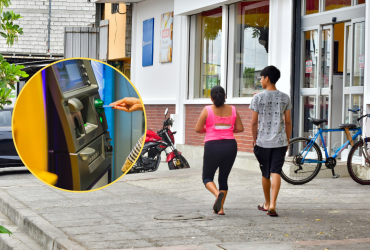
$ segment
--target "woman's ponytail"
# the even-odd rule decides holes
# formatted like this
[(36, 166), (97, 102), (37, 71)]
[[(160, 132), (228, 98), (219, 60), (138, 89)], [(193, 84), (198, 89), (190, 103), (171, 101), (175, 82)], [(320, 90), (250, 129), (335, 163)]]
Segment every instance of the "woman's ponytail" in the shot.
[(225, 102), (225, 93), (224, 89), (220, 86), (214, 86), (211, 90), (211, 96), (213, 100), (214, 105), (218, 108), (218, 107), (222, 106)]

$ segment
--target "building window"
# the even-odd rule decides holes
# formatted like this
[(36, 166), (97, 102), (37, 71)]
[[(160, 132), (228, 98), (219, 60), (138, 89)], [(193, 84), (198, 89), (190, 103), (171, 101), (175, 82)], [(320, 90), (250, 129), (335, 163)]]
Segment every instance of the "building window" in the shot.
[[(303, 15), (308, 15), (318, 13), (323, 11), (327, 11), (349, 7), (354, 6), (360, 4), (365, 4), (367, 0), (305, 0), (303, 1), (304, 7)], [(322, 10), (320, 10), (320, 6), (322, 6)]]
[(191, 40), (194, 35), (195, 43), (190, 45), (190, 50), (194, 50), (195, 47), (194, 60), (189, 64), (194, 68), (189, 70), (193, 71), (194, 81), (194, 98), (206, 98), (210, 97), (210, 91), (213, 86), (220, 85), (221, 73), (221, 60), (222, 38), (222, 7), (215, 9), (198, 14), (191, 17), (191, 27), (195, 30), (191, 32)]
[(304, 96), (303, 99), (303, 113), (304, 111), (303, 120), (303, 124), (304, 122), (303, 128), (304, 126), (303, 137), (309, 138), (307, 137), (312, 136), (315, 134), (314, 128), (315, 129), (313, 124), (307, 119), (310, 118), (316, 118), (316, 104), (317, 106), (316, 100), (316, 96)]
[(235, 56), (235, 68), (233, 92), (233, 97), (252, 97), (254, 92), (262, 91), (262, 87), (260, 81), (260, 72), (264, 67), (268, 66), (269, 24), (269, 0), (252, 1), (248, 0), (235, 4), (235, 37), (236, 41)]
[(318, 34), (317, 30), (310, 30), (312, 31), (307, 31), (303, 32), (305, 40), (303, 45), (304, 47), (304, 63), (303, 65), (305, 66), (304, 71), (304, 77), (303, 88), (316, 88), (317, 86), (317, 74), (318, 50)]
[(353, 86), (364, 86), (364, 71), (365, 49), (365, 22), (361, 22), (359, 23), (355, 23), (354, 30), (354, 40), (353, 44), (354, 50), (352, 61), (353, 59)]
[(319, 13), (319, 8), (320, 0), (306, 0), (305, 10), (305, 14), (308, 15), (312, 14)]
[(334, 9), (338, 9), (346, 7), (350, 7), (352, 3), (351, 4), (352, 0), (325, 0), (325, 4), (324, 7), (325, 11), (334, 10)]

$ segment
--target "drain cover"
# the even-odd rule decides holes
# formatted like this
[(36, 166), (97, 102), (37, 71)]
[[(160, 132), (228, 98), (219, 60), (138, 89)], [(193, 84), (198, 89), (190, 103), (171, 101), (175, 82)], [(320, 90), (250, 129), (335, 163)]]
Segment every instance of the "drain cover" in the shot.
[(200, 214), (196, 213), (190, 213), (186, 214), (166, 214), (155, 216), (154, 219), (159, 220), (189, 220), (204, 219), (204, 216)]

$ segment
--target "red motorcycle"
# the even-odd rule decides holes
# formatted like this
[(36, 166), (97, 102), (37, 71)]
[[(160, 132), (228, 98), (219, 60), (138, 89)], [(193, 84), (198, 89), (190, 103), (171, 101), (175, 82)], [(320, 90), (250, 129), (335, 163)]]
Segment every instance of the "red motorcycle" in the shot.
[(157, 132), (157, 133), (153, 131), (148, 129), (146, 134), (145, 143), (143, 147), (142, 151), (136, 162), (129, 172), (133, 173), (148, 172), (153, 172), (157, 170), (159, 166), (161, 159), (161, 152), (164, 151), (166, 152), (168, 166), (170, 170), (188, 168), (190, 168), (189, 164), (186, 160), (176, 148), (174, 144), (175, 142), (174, 135), (177, 133), (171, 131), (170, 128), (173, 124), (174, 120), (170, 118), (166, 118), (168, 111), (168, 107), (165, 112), (165, 119), (163, 123), (163, 129)]

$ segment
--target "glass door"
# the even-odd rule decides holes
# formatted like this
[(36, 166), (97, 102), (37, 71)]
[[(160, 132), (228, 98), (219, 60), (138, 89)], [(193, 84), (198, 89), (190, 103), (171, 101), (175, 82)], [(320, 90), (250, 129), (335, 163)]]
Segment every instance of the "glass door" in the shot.
[[(332, 70), (333, 55), (332, 50), (334, 41), (333, 38), (333, 25), (327, 26), (319, 26), (303, 29), (302, 40), (302, 56), (303, 60), (302, 64), (301, 99), (301, 118), (300, 116), (301, 126), (300, 135), (304, 137), (312, 137), (317, 131), (317, 126), (316, 126), (309, 122), (308, 118), (324, 119), (328, 119), (328, 123), (322, 124), (322, 128), (327, 128), (331, 126), (331, 95), (333, 68)], [(324, 134), (325, 145), (330, 145), (330, 134)], [(317, 143), (322, 146), (321, 139), (317, 139)], [(330, 147), (328, 147), (328, 152), (330, 152)]]
[(307, 119), (311, 117), (318, 118), (318, 98), (319, 66), (320, 62), (319, 57), (319, 34), (320, 26), (315, 26), (302, 30), (302, 42), (301, 49), (302, 47), (301, 55), (302, 53), (301, 76), (301, 86), (300, 93), (301, 97), (300, 106), (300, 110), (303, 112), (300, 112), (300, 136), (307, 137), (313, 136), (315, 133), (315, 126)]
[[(364, 68), (365, 34), (365, 22), (364, 18), (359, 18), (346, 23), (344, 33), (345, 38), (344, 55), (343, 87), (343, 108), (342, 123), (352, 123), (358, 125), (357, 121), (358, 115), (348, 111), (349, 108), (354, 109), (363, 109), (364, 78)], [(347, 139), (343, 134), (342, 139), (343, 144)]]
[[(321, 127), (325, 129), (326, 128), (332, 128), (332, 118), (331, 120), (332, 111), (331, 107), (332, 101), (333, 83), (332, 85), (333, 75), (333, 61), (334, 61), (332, 49), (334, 46), (334, 42), (333, 25), (326, 26), (321, 26), (321, 38), (320, 36), (321, 45), (320, 56), (321, 60), (319, 76), (320, 85), (319, 88), (319, 97), (320, 101), (319, 114), (320, 119), (326, 119), (329, 121), (327, 123), (323, 123)], [(332, 134), (328, 133), (323, 134), (328, 153), (330, 154), (331, 144), (331, 135)], [(319, 144), (319, 146), (323, 146), (321, 141), (317, 141)]]

